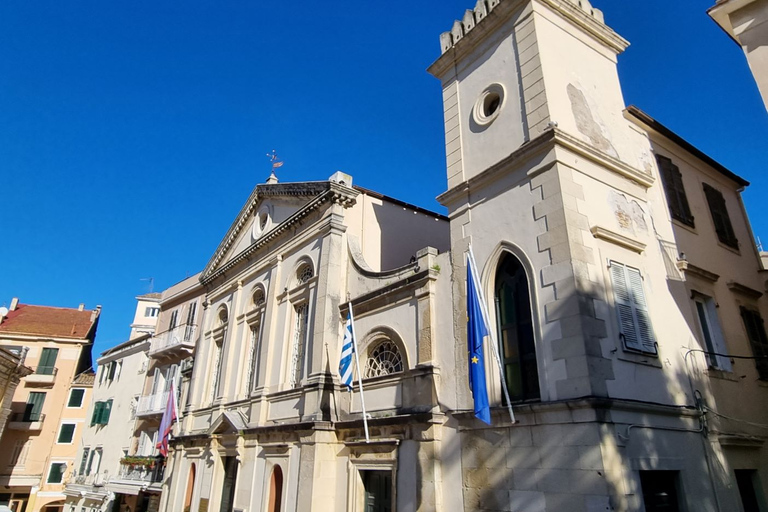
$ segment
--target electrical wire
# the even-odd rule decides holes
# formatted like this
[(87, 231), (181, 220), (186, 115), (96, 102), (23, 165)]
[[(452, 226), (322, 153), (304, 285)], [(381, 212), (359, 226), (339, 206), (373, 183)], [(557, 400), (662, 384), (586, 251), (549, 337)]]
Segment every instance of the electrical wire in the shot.
[(705, 405), (703, 405), (704, 409), (719, 417), (733, 421), (742, 423), (759, 428), (768, 429), (768, 424), (764, 424), (751, 422), (746, 420), (736, 418), (722, 414), (716, 411)]

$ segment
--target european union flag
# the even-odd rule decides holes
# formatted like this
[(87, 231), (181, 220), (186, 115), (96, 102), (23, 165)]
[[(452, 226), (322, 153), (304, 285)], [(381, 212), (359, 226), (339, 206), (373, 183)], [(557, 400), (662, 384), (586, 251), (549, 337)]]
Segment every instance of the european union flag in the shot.
[(467, 307), (469, 374), (470, 386), (474, 399), (474, 413), (476, 417), (487, 424), (491, 424), (485, 372), (483, 344), (483, 340), (489, 333), (482, 312), (480, 300), (480, 291), (474, 277), (472, 266), (473, 257), (467, 258)]

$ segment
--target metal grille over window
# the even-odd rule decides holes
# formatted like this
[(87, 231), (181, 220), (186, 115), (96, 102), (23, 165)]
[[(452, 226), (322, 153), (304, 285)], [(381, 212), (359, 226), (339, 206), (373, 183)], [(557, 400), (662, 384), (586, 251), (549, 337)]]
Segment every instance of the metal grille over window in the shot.
[(297, 387), (301, 382), (305, 342), (308, 322), (308, 308), (307, 304), (303, 304), (296, 307), (295, 312), (296, 322), (294, 332), (292, 364), (292, 373), (290, 383), (290, 387)]
[(365, 378), (377, 377), (397, 373), (403, 371), (403, 361), (400, 352), (395, 343), (389, 340), (385, 340), (375, 345), (369, 352), (365, 370)]
[(313, 267), (309, 264), (304, 264), (297, 273), (297, 278), (298, 284), (303, 284), (310, 280), (313, 276)]

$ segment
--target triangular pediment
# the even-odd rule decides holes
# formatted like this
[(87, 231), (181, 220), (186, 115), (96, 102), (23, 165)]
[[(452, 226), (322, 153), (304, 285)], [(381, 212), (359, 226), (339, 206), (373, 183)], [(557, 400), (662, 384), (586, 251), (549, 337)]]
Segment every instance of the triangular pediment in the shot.
[(329, 201), (340, 201), (346, 206), (354, 205), (354, 197), (358, 194), (355, 190), (331, 181), (265, 184), (256, 186), (206, 266), (199, 279), (204, 282), (214, 279), (224, 269), (235, 264), (246, 254), (284, 232), (286, 228), (304, 217), (306, 212), (316, 209), (320, 204)]
[(225, 411), (218, 416), (217, 419), (212, 422), (207, 432), (208, 435), (212, 435), (216, 434), (220, 435), (237, 433), (245, 429), (247, 425), (246, 421), (238, 411)]

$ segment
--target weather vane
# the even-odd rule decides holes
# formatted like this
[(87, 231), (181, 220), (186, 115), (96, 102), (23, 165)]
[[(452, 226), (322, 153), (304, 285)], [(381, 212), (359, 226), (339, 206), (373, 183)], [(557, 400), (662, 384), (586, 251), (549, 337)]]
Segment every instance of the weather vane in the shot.
[(275, 174), (275, 169), (279, 168), (285, 163), (281, 160), (279, 160), (274, 148), (272, 152), (265, 155), (270, 159), (272, 166), (271, 170), (271, 174), (266, 183), (277, 183), (278, 180)]

